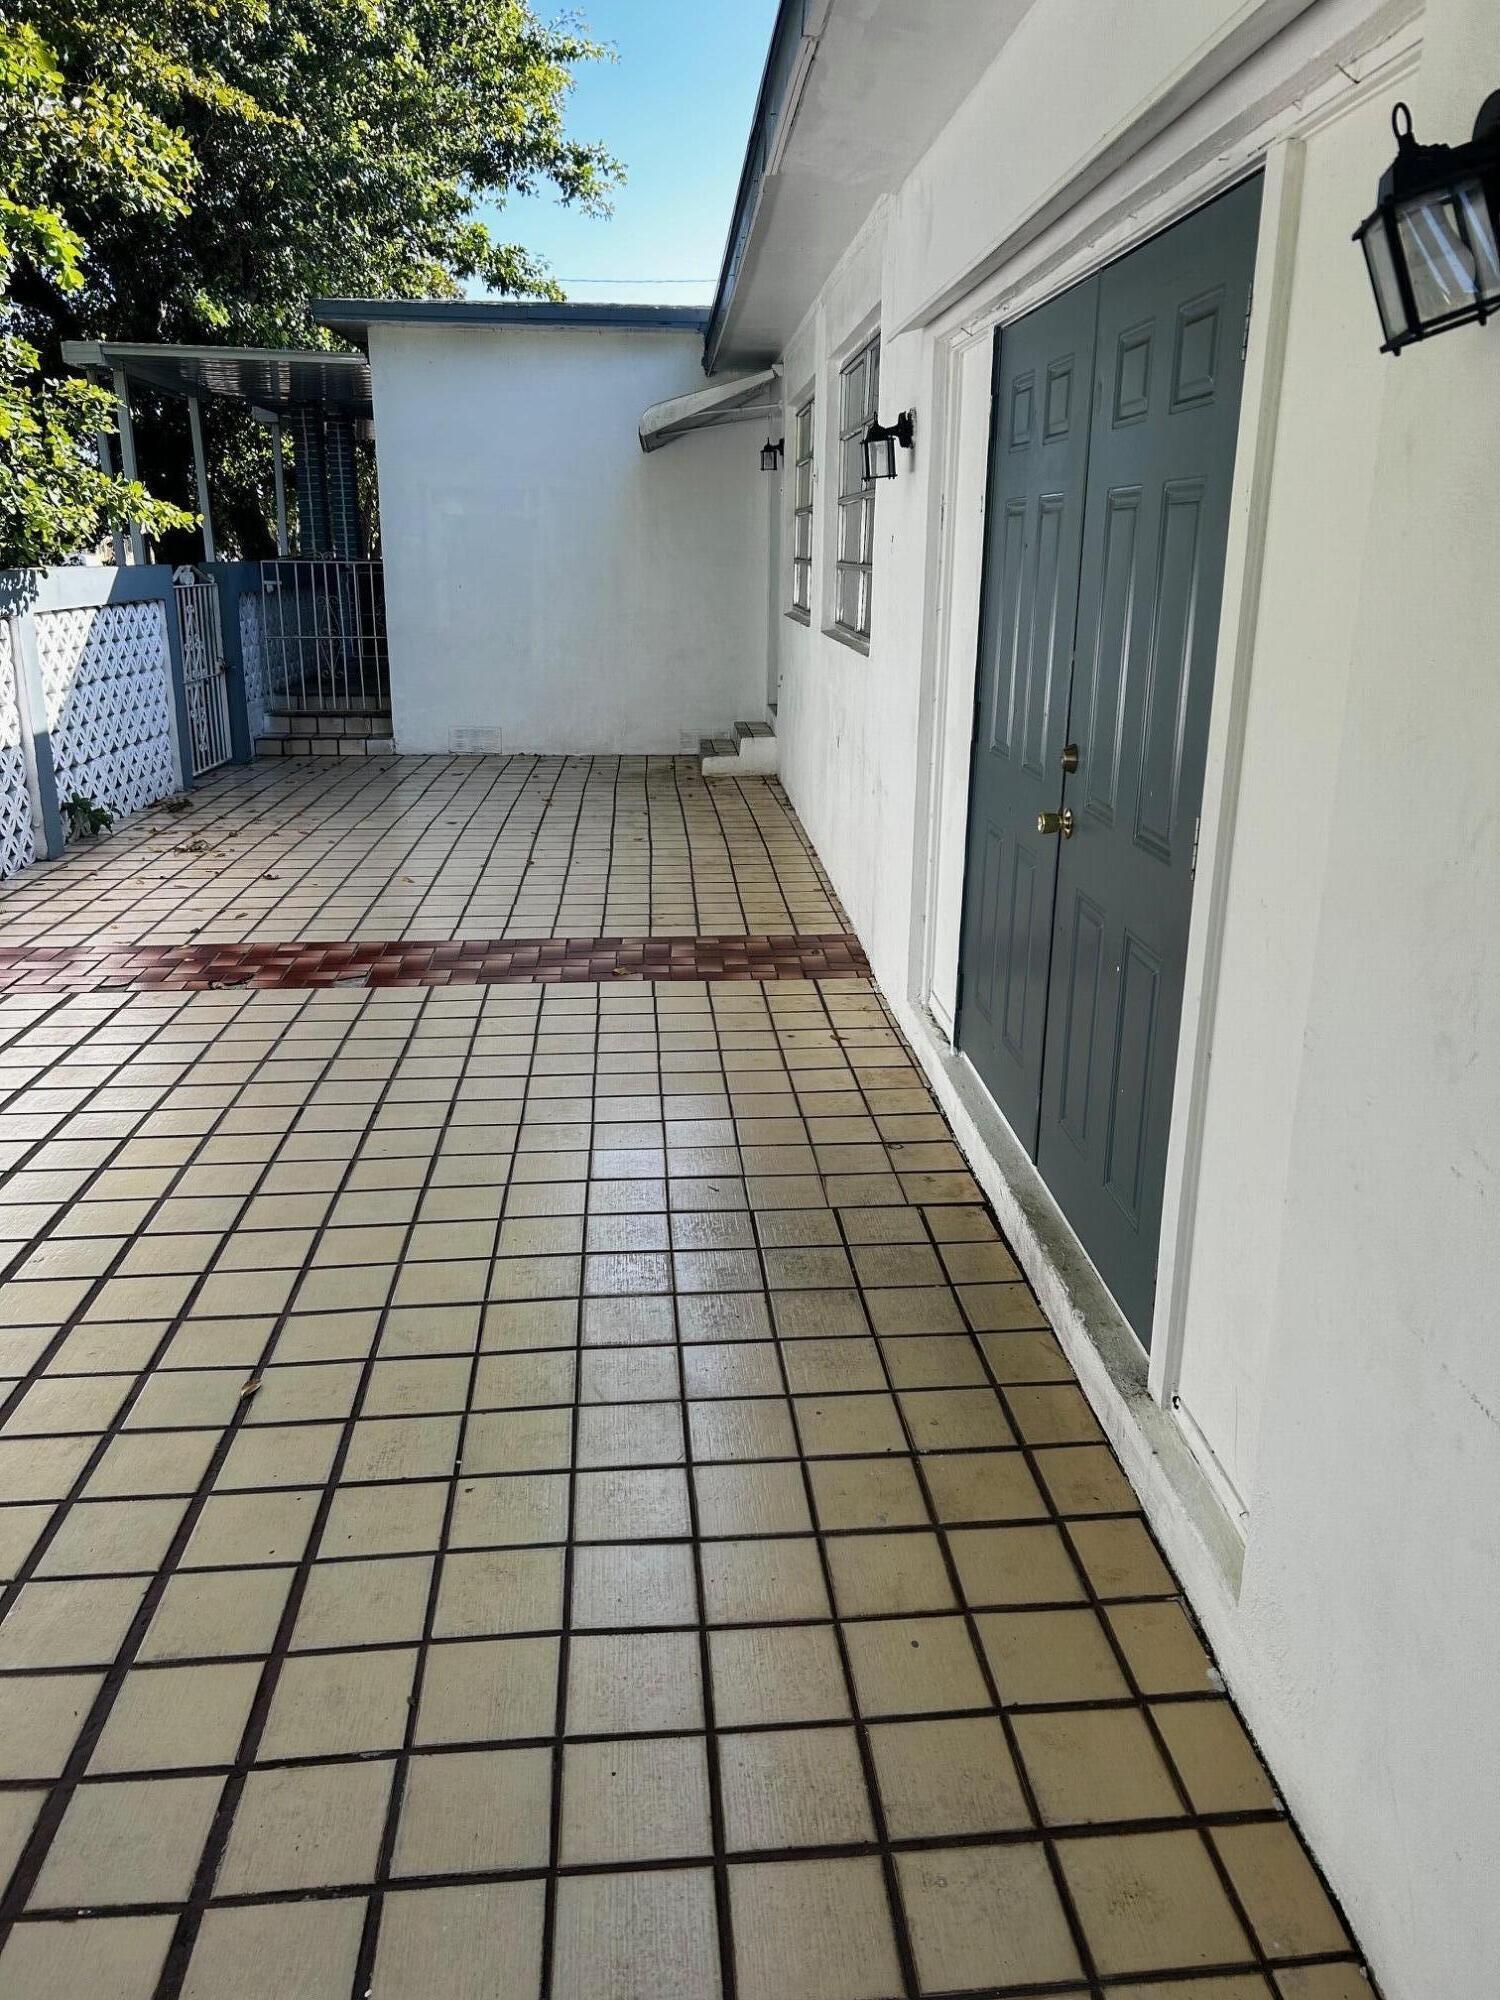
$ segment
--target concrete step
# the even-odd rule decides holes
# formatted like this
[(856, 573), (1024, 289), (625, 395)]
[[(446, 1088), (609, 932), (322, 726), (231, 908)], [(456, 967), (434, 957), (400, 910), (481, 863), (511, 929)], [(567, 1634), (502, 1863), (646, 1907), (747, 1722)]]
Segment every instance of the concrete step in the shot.
[(733, 733), (702, 738), (700, 747), (702, 772), (705, 777), (729, 777), (773, 774), (777, 768), (777, 743), (773, 725), (767, 721), (738, 721), (733, 726)]
[(341, 738), (346, 736), (374, 738), (392, 735), (392, 719), (389, 711), (337, 710), (306, 712), (272, 708), (267, 713), (267, 734), (278, 737)]
[(391, 756), (396, 754), (391, 736), (338, 735), (287, 735), (273, 734), (255, 738), (255, 755), (262, 757), (338, 757)]

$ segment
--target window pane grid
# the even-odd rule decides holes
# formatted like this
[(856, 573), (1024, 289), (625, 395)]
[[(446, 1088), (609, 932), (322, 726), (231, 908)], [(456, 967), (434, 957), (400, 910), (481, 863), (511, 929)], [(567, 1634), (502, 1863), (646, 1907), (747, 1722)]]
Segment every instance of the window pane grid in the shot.
[(792, 609), (810, 614), (811, 604), (813, 485), (813, 400), (809, 399), (796, 411), (794, 437), (794, 490), (792, 584)]
[(863, 639), (869, 637), (874, 513), (874, 487), (864, 476), (862, 440), (878, 406), (879, 341), (877, 336), (841, 369), (837, 568), (834, 611), (836, 627)]

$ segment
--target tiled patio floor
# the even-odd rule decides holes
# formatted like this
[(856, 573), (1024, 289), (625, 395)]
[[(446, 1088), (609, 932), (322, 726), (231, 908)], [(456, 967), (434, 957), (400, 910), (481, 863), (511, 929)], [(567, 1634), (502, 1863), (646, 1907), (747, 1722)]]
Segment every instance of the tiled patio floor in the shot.
[(662, 758), (518, 758), (439, 757), (261, 763), (220, 773), (193, 793), (191, 811), (142, 813), (100, 846), (0, 885), (0, 943), (115, 946), (140, 943), (416, 940), (831, 933), (845, 926), (821, 867), (775, 781), (703, 781), (694, 760)]
[(0, 1996), (12, 2000), (911, 2000), (914, 1995), (1087, 1994), (1098, 2000), (1370, 2000), (1346, 1936), (1227, 1700), (1126, 1484), (923, 1084), (865, 980), (3, 996), (0, 1398), (0, 1875)]

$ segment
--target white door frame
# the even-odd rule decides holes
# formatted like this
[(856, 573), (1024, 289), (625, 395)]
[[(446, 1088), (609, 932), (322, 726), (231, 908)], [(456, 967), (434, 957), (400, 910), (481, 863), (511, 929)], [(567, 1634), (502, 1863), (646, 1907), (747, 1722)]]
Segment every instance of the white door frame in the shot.
[[(1223, 942), (1299, 217), (1305, 139), (1319, 127), (1393, 85), (1417, 64), (1421, 22), (1410, 20), (1353, 67), (1343, 67), (1291, 105), (1203, 158), (1199, 143), (1163, 189), (1162, 161), (1153, 148), (1151, 189), (1137, 201), (1111, 183), (1086, 200), (1017, 261), (1025, 268), (1005, 267), (930, 328), (934, 508), (937, 556), (925, 615), (908, 1005), (950, 1047), (956, 1027), (947, 999), (955, 983), (963, 888), (963, 845), (940, 837), (960, 796), (965, 832), (969, 781), (968, 719), (972, 711), (978, 639), (978, 592), (972, 553), (956, 547), (963, 535), (983, 541), (984, 520), (963, 517), (957, 480), (963, 432), (981, 416), (963, 403), (964, 366), (977, 342), (989, 350), (996, 327), (1038, 307), (1258, 170), (1265, 176), (1230, 516), (1162, 1218), (1159, 1279), (1149, 1366), (1140, 1356), (1141, 1385), (1161, 1408), (1173, 1407), (1180, 1376), (1214, 1019)], [(1190, 1444), (1216, 1498), (1240, 1537), (1247, 1511), (1193, 1425), (1186, 1426)], [(1232, 130), (1235, 77), (1213, 94), (1225, 98), (1221, 122)], [(998, 1117), (973, 1068), (957, 1055), (959, 1067)], [(1173, 133), (1156, 142), (1172, 154)]]

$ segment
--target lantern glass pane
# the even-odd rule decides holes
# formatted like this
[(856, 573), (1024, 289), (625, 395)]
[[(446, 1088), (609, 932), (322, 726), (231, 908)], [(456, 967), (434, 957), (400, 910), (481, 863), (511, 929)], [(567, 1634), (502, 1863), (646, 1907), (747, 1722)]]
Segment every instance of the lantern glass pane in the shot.
[(1409, 333), (1409, 328), (1397, 278), (1390, 240), (1384, 215), (1376, 214), (1366, 223), (1360, 238), (1387, 342), (1396, 342)]
[(890, 479), (895, 477), (895, 441), (890, 438), (871, 439), (863, 443), (864, 473), (866, 480)]
[(1455, 189), (1448, 188), (1431, 191), (1397, 207), (1397, 228), (1419, 320), (1426, 327), (1472, 308), (1478, 294), (1475, 259), (1461, 232)]
[(1500, 248), (1497, 243), (1494, 220), (1484, 187), (1477, 178), (1460, 183), (1455, 190), (1455, 198), (1461, 210), (1469, 241), (1474, 253), (1478, 288), (1487, 305), (1500, 301)]

